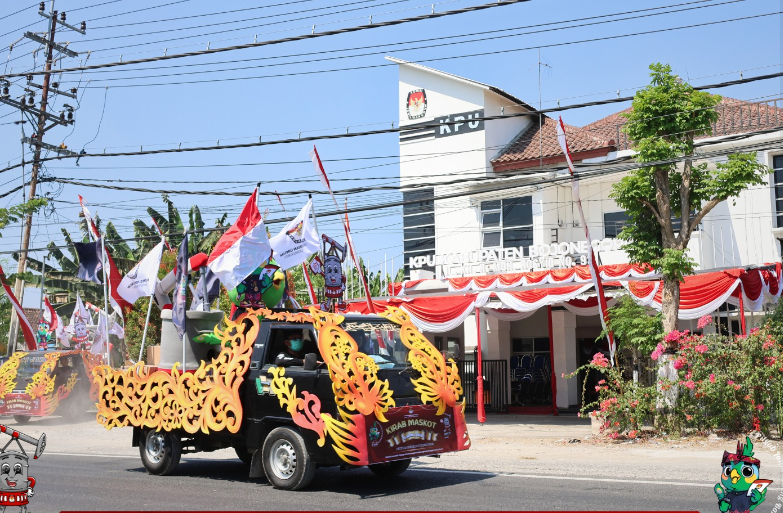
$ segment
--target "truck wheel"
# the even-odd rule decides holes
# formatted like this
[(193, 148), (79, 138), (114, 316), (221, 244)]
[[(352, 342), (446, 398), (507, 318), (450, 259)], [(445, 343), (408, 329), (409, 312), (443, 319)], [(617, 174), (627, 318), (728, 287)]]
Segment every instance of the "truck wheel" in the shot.
[(156, 475), (168, 475), (172, 473), (179, 464), (182, 452), (182, 446), (179, 434), (161, 431), (149, 430), (142, 437), (139, 449), (142, 462), (149, 474)]
[(252, 454), (248, 452), (246, 446), (242, 445), (237, 445), (234, 449), (238, 458), (246, 465), (250, 465), (252, 460)]
[(13, 417), (16, 423), (20, 425), (24, 425), (30, 422), (31, 418), (30, 416), (22, 415), (14, 415)]
[(367, 466), (371, 471), (378, 476), (384, 478), (395, 477), (401, 474), (406, 470), (407, 470), (411, 462), (411, 459), (405, 459), (386, 463), (374, 464)]
[(312, 461), (301, 436), (294, 430), (284, 427), (278, 427), (269, 434), (263, 443), (263, 465), (265, 474), (269, 482), (276, 488), (288, 490), (298, 490), (307, 486), (314, 477), (315, 465)]

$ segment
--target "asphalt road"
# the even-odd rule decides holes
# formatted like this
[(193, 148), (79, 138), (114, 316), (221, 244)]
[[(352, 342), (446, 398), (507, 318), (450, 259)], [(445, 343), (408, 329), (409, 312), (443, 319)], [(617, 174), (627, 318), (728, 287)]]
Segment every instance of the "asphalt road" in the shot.
[(683, 482), (688, 478), (687, 469), (678, 468), (642, 481), (613, 479), (611, 467), (601, 476), (563, 477), (526, 474), (498, 474), (486, 472), (437, 469), (438, 459), (423, 458), (401, 476), (385, 483), (366, 469), (343, 471), (331, 468), (319, 469), (313, 482), (308, 489), (298, 492), (287, 492), (274, 489), (263, 479), (249, 479), (245, 465), (235, 459), (199, 459), (185, 455), (174, 476), (160, 477), (147, 475), (138, 458), (122, 456), (99, 456), (47, 453), (39, 460), (31, 461), (30, 474), (36, 478), (35, 496), (31, 498), (29, 511), (200, 510), (426, 510), (643, 510), (716, 511), (717, 504), (709, 484)]

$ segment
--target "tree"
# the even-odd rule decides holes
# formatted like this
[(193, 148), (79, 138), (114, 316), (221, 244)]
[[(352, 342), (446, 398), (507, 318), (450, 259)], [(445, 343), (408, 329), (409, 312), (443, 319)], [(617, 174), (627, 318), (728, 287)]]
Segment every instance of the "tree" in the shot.
[[(645, 307), (636, 303), (629, 295), (622, 295), (616, 305), (609, 309), (608, 324), (607, 328), (612, 331), (618, 343), (620, 349), (627, 348), (631, 350), (634, 375), (634, 381), (638, 381), (638, 376), (641, 370), (640, 363), (640, 356), (651, 354), (663, 337), (662, 319), (661, 312), (654, 315), (648, 315)], [(605, 331), (599, 336), (599, 340), (607, 336)]]
[(697, 163), (694, 153), (694, 138), (711, 134), (711, 125), (719, 118), (715, 107), (721, 100), (720, 96), (696, 90), (673, 74), (670, 66), (657, 63), (650, 66), (652, 81), (634, 96), (632, 112), (625, 114), (628, 120), (623, 130), (632, 142), (640, 168), (633, 171), (613, 186), (611, 197), (629, 214), (630, 222), (619, 235), (632, 262), (652, 264), (663, 275), (662, 308), (664, 333), (677, 330), (681, 282), (686, 275), (693, 274), (695, 261), (688, 256), (687, 247), (694, 229), (714, 207), (730, 198), (735, 198), (748, 187), (765, 183), (765, 175), (771, 170), (756, 160), (755, 153), (729, 155), (727, 162), (715, 164), (714, 169), (705, 162)]

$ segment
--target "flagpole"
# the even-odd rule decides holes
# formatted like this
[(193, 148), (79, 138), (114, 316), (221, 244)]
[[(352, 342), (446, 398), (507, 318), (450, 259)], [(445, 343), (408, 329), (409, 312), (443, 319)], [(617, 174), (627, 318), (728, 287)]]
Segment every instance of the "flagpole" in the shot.
[[(323, 238), (320, 233), (318, 229), (317, 222), (317, 217), (315, 212), (314, 203), (312, 200), (312, 194), (308, 194), (308, 198), (312, 203), (311, 212), (314, 228), (318, 236), (319, 241), (320, 255), (321, 264), (323, 267), (324, 261), (324, 243)], [(316, 304), (319, 299), (316, 293)]]
[(153, 293), (149, 298), (149, 302), (148, 309), (145, 322), (141, 347), (138, 361), (142, 361), (142, 357), (144, 349), (149, 323), (154, 295), (154, 291)]
[(107, 365), (111, 366), (111, 360), (109, 347), (108, 324), (109, 326), (108, 312), (107, 271), (105, 241), (106, 232), (102, 238), (101, 236), (102, 260), (102, 267), (104, 279), (103, 278), (104, 298), (104, 314), (106, 317), (105, 327), (106, 333), (105, 332), (106, 340), (105, 342), (106, 346), (106, 361)]

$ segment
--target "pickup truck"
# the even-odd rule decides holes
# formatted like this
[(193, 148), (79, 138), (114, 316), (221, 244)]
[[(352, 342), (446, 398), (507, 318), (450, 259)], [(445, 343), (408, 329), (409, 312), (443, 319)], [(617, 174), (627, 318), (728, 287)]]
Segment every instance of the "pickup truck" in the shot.
[[(264, 476), (278, 489), (297, 490), (306, 487), (314, 477), (316, 467), (339, 466), (346, 468), (366, 466), (380, 476), (395, 476), (406, 470), (412, 458), (469, 449), (470, 443), (465, 421), (462, 388), (456, 365), (444, 357), (415, 327), (405, 312), (392, 307), (380, 315), (334, 314), (312, 308), (308, 311), (249, 310), (233, 321), (226, 317), (213, 333), (221, 339), (219, 355), (202, 359), (198, 368), (183, 373), (175, 363), (171, 369), (150, 371), (139, 364), (129, 369), (95, 368), (92, 376), (99, 389), (97, 420), (107, 428), (133, 426), (132, 444), (139, 447), (142, 463), (150, 474), (165, 475), (174, 472), (183, 453), (233, 448), (241, 461), (248, 465), (250, 478)], [(284, 341), (293, 330), (303, 341), (301, 365), (282, 367), (274, 362), (285, 349)], [(178, 340), (167, 340), (165, 325), (161, 343), (184, 344)], [(185, 345), (195, 343), (186, 335)]]

